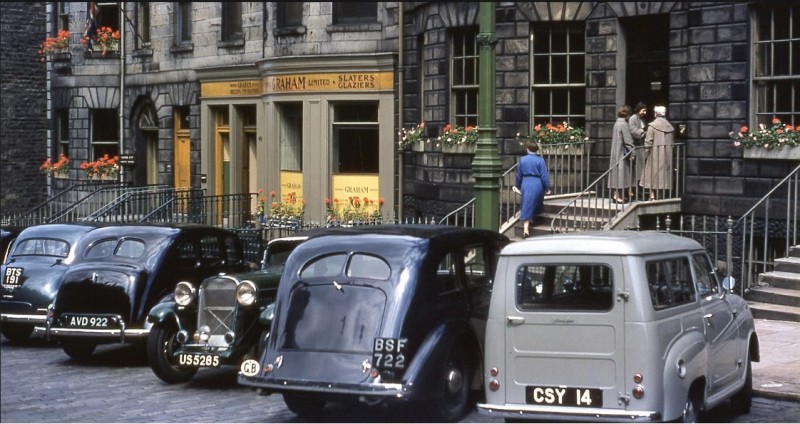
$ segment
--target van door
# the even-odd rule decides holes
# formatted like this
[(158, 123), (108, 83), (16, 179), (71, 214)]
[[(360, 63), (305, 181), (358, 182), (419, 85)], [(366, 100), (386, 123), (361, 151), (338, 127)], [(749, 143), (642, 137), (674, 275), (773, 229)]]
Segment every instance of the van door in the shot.
[(555, 256), (546, 257), (536, 256), (514, 260), (516, 272), (514, 287), (506, 292), (506, 368), (509, 379), (506, 385), (506, 404), (525, 404), (529, 407), (558, 408), (563, 407), (618, 408), (618, 398), (624, 391), (624, 346), (625, 301), (618, 298), (617, 294), (625, 289), (625, 277), (621, 260), (617, 257), (598, 257), (566, 258)]

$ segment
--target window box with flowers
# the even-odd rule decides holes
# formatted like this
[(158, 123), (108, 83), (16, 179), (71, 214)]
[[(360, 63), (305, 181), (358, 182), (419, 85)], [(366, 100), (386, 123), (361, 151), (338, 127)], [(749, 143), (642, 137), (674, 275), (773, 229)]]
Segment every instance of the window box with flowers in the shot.
[(64, 30), (60, 30), (56, 36), (47, 38), (41, 43), (41, 47), (38, 53), (39, 53), (41, 62), (45, 62), (48, 58), (52, 60), (64, 60), (64, 58), (69, 59), (69, 31)]
[(98, 28), (95, 35), (91, 36), (86, 36), (81, 39), (81, 44), (87, 45), (87, 55), (92, 57), (99, 52), (100, 56), (105, 57), (109, 52), (118, 53), (120, 48), (120, 33), (107, 26), (103, 26)]
[(535, 125), (530, 134), (517, 134), (517, 140), (524, 145), (527, 141), (532, 140), (538, 143), (540, 148), (539, 153), (543, 155), (565, 154), (579, 156), (583, 155), (585, 150), (584, 148), (588, 141), (584, 129), (571, 126), (566, 122), (555, 125), (548, 123)]
[(40, 170), (44, 173), (50, 176), (57, 178), (66, 178), (68, 174), (69, 170), (69, 161), (68, 157), (60, 153), (58, 161), (54, 162), (49, 158), (44, 161), (44, 163), (40, 166)]
[(278, 227), (295, 226), (302, 222), (304, 217), (305, 207), (304, 201), (297, 198), (296, 192), (291, 192), (286, 195), (284, 200), (276, 200), (276, 192), (271, 190), (270, 195), (271, 198), (269, 216), (267, 223), (272, 227)]
[(430, 139), (426, 139), (424, 136), (425, 130), (425, 123), (423, 122), (407, 130), (404, 127), (398, 134), (400, 137), (399, 146), (400, 150), (407, 150), (409, 149), (416, 152), (423, 152), (426, 143), (430, 143)]
[(119, 175), (120, 168), (118, 164), (119, 156), (110, 157), (107, 154), (95, 161), (87, 162), (82, 163), (80, 167), (85, 173), (88, 178), (92, 180), (96, 179), (105, 180), (116, 180)]
[(738, 133), (731, 131), (729, 135), (733, 141), (734, 148), (742, 148), (744, 158), (751, 159), (800, 160), (800, 132), (792, 125), (781, 122), (779, 118), (773, 118), (770, 126), (759, 124), (757, 129), (752, 131), (746, 126), (742, 126)]
[(346, 226), (356, 224), (377, 224), (382, 222), (383, 218), (381, 209), (384, 203), (383, 197), (376, 200), (365, 197), (352, 196), (345, 200), (341, 201), (335, 197), (332, 202), (329, 198), (324, 199), (327, 213), (327, 224), (336, 226), (341, 225)]
[(478, 138), (478, 127), (470, 126), (463, 127), (458, 125), (453, 126), (448, 123), (445, 126), (441, 135), (436, 140), (441, 146), (443, 153), (464, 154), (475, 154)]

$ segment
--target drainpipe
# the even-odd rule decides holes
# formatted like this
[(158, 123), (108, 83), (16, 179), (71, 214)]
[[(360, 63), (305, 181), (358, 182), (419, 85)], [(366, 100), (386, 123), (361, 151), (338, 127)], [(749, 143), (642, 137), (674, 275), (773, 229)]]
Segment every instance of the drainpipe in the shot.
[(403, 150), (399, 147), (402, 140), (402, 129), (404, 125), (404, 103), (403, 99), (404, 95), (404, 25), (404, 21), (403, 2), (398, 2), (399, 15), (398, 48), (399, 52), (398, 65), (398, 129), (397, 133), (398, 141), (395, 145), (398, 150), (399, 161), (398, 176), (398, 201), (397, 205), (398, 214), (397, 219), (402, 220), (403, 214), (403, 210), (404, 162), (404, 155)]
[(495, 30), (495, 20), (496, 6), (494, 2), (481, 2), (479, 6), (479, 32), (477, 36), (480, 63), (479, 72), (479, 117), (478, 130), (479, 138), (477, 144), (476, 155), (472, 165), (475, 182), (475, 227), (495, 231), (499, 230), (499, 220), (500, 182), (501, 166), (496, 139), (495, 114), (496, 91), (495, 74), (496, 59), (495, 48), (497, 41)]
[[(119, 121), (119, 155), (121, 156), (125, 153), (124, 148), (125, 126), (124, 113), (125, 85), (124, 81), (125, 77), (125, 57), (126, 53), (125, 46), (125, 12), (126, 2), (121, 2), (119, 19), (120, 25), (120, 82), (119, 80), (120, 88)], [(122, 183), (125, 181), (125, 172), (120, 168), (119, 177), (119, 182)]]

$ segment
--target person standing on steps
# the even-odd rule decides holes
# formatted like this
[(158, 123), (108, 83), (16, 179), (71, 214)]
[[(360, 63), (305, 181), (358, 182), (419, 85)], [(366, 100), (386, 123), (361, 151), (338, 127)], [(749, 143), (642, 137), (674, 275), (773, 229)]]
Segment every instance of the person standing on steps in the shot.
[[(641, 179), (644, 167), (646, 156), (645, 150), (643, 146), (646, 130), (646, 124), (644, 120), (647, 113), (647, 105), (642, 102), (638, 102), (634, 108), (633, 113), (628, 120), (628, 124), (633, 138), (634, 150), (634, 167), (635, 177), (634, 185), (638, 185)], [(631, 198), (635, 194), (631, 192)]]
[(608, 188), (613, 190), (612, 198), (614, 202), (620, 204), (625, 203), (624, 194), (632, 189), (631, 174), (631, 160), (632, 156), (633, 140), (629, 126), (627, 121), (631, 113), (631, 108), (627, 104), (619, 107), (617, 114), (617, 119), (612, 130), (612, 140), (611, 149), (609, 153), (610, 167), (611, 170), (608, 175)]
[(531, 140), (526, 142), (527, 154), (520, 158), (519, 165), (516, 170), (514, 191), (520, 194), (521, 198), (520, 202), (521, 208), (519, 219), (523, 222), (523, 237), (530, 237), (531, 231), (531, 223), (537, 215), (543, 211), (544, 205), (544, 196), (551, 193), (551, 188), (549, 178), (548, 170), (544, 159), (537, 154), (540, 146), (535, 142)]
[(640, 185), (649, 190), (649, 200), (657, 200), (657, 190), (666, 191), (672, 189), (672, 163), (674, 135), (674, 128), (665, 117), (667, 109), (663, 106), (655, 106), (654, 111), (656, 119), (648, 127), (645, 138), (645, 145), (647, 157)]

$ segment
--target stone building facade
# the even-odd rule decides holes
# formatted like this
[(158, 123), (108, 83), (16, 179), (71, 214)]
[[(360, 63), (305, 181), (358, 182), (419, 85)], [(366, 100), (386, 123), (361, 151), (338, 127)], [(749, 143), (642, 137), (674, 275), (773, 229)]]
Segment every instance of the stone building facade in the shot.
[(0, 51), (0, 86), (0, 182), (0, 214), (14, 214), (24, 212), (46, 199), (46, 177), (37, 169), (45, 159), (48, 124), (46, 106), (47, 75), (44, 64), (39, 61), (40, 38), (32, 35), (43, 33), (45, 18), (45, 3), (6, 2), (0, 5), (0, 41), (4, 44)]
[[(46, 3), (48, 20), (42, 38), (65, 24), (71, 31), (69, 53), (49, 59), (51, 132), (48, 144), (38, 147), (44, 158), (68, 150), (72, 166), (68, 176), (48, 179), (50, 193), (85, 178), (79, 166), (108, 152), (126, 157), (121, 180), (136, 185), (157, 184), (204, 189), (208, 194), (275, 192), (275, 199), (302, 198), (307, 220), (324, 220), (334, 199), (350, 205), (353, 199), (381, 200), (384, 216), (440, 218), (473, 197), (472, 154), (450, 152), (438, 143), (428, 143), (419, 151), (397, 149), (401, 130), (425, 122), (425, 138), (436, 139), (448, 125), (480, 126), (477, 110), (478, 2), (380, 2), (360, 10), (339, 2), (184, 3), (160, 2), (97, 3), (99, 25), (122, 26), (122, 49), (90, 52), (80, 41), (87, 15), (87, 2)], [(740, 215), (800, 163), (800, 156), (787, 149), (773, 159), (758, 158), (757, 149), (735, 148), (728, 134), (743, 125), (757, 126), (775, 116), (792, 125), (800, 124), (800, 68), (784, 51), (798, 36), (800, 7), (786, 3), (698, 2), (496, 2), (496, 99), (497, 143), (503, 170), (513, 166), (523, 150), (516, 136), (543, 122), (565, 121), (584, 128), (591, 141), (591, 169), (595, 176), (608, 168), (611, 129), (618, 105), (643, 101), (667, 106), (669, 120), (680, 127), (686, 148), (681, 211), (723, 217)], [(766, 55), (761, 46), (770, 46), (776, 54)]]

